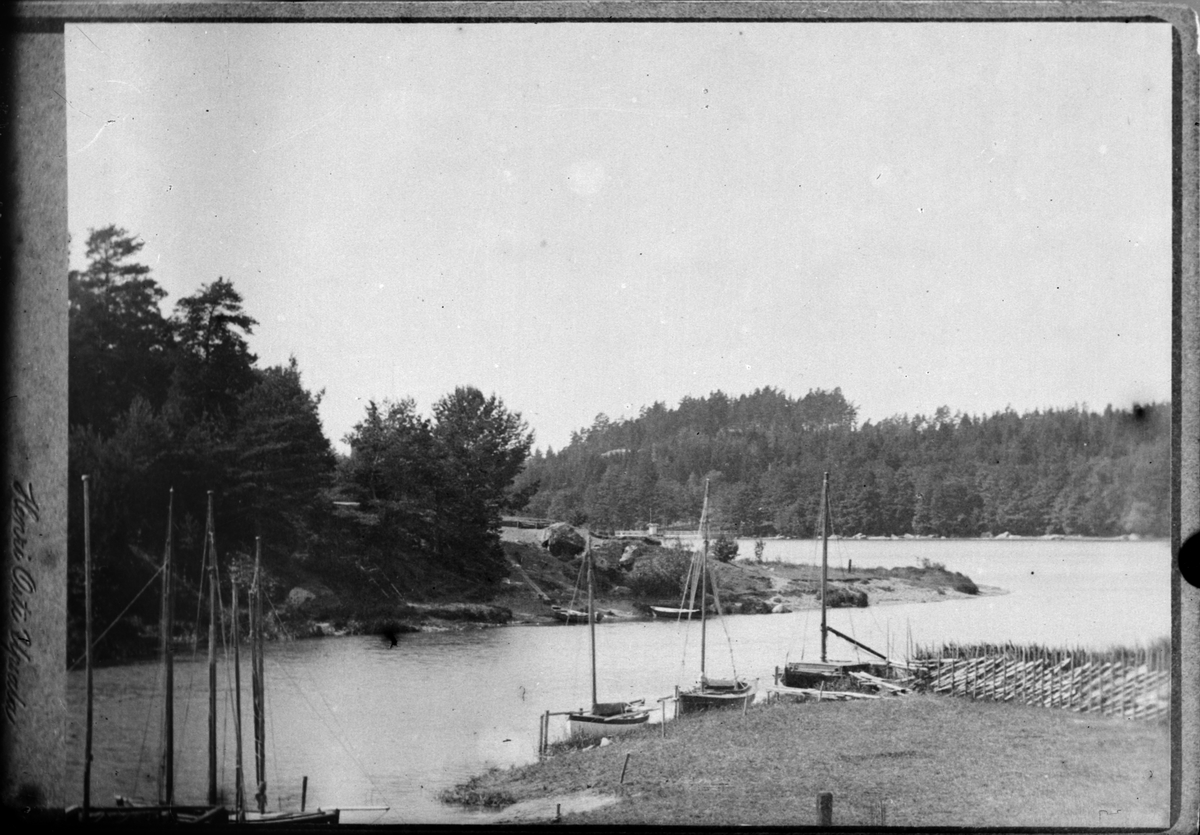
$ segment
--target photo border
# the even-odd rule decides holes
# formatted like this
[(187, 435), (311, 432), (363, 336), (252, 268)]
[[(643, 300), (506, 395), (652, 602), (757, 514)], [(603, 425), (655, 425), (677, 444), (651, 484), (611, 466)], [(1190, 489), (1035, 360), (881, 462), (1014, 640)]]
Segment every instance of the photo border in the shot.
[[(430, 2), (22, 2), (11, 9), (4, 51), (7, 87), (0, 117), (6, 177), (1, 216), (4, 278), (5, 474), (10, 513), (4, 553), (3, 590), (6, 719), (0, 750), (0, 798), (6, 808), (64, 806), (66, 703), (67, 314), (68, 230), (64, 27), (74, 22), (223, 22), (365, 23), (590, 21), (599, 22), (741, 21), (854, 22), (1162, 22), (1172, 25), (1173, 78), (1172, 457), (1171, 598), (1172, 624), (1170, 832), (1195, 833), (1200, 808), (1200, 589), (1185, 582), (1180, 571), (1181, 544), (1200, 533), (1200, 216), (1197, 15), (1188, 5), (1156, 2), (1010, 2), (753, 0), (661, 2), (568, 0), (552, 2)], [(999, 826), (998, 831), (1038, 831)]]

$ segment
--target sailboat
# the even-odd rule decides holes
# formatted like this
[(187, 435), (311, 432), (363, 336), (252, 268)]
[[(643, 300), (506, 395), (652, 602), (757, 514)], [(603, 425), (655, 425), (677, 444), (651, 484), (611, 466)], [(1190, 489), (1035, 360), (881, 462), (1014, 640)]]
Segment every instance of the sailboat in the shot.
[(736, 676), (729, 679), (718, 679), (708, 678), (706, 673), (707, 625), (706, 585), (711, 587), (718, 614), (721, 615), (718, 589), (715, 576), (708, 569), (709, 543), (709, 483), (706, 479), (699, 533), (702, 541), (702, 549), (699, 554), (697, 574), (692, 574), (700, 593), (700, 620), (701, 628), (700, 675), (696, 687), (678, 692), (678, 710), (681, 715), (715, 708), (730, 707), (744, 707), (754, 698), (755, 687), (747, 681)]
[(170, 493), (166, 540), (162, 572), (161, 650), (166, 688), (163, 718), (164, 727), (158, 803), (154, 805), (133, 803), (122, 797), (116, 798), (116, 805), (111, 807), (95, 807), (91, 806), (90, 787), (93, 728), (93, 661), (92, 612), (89, 475), (82, 477), (84, 521), (86, 706), (83, 804), (80, 811), (81, 821), (86, 822), (93, 818), (108, 824), (157, 820), (164, 823), (177, 822), (222, 823), (228, 820), (228, 810), (213, 801), (205, 805), (179, 805), (174, 801), (173, 674), (171, 639), (173, 628), (172, 546), (173, 488)]
[(587, 576), (587, 611), (583, 616), (589, 624), (591, 665), (591, 709), (569, 713), (567, 717), (572, 736), (601, 737), (635, 729), (645, 725), (649, 718), (649, 711), (644, 708), (644, 699), (633, 702), (612, 702), (602, 703), (597, 700), (597, 672), (595, 626), (597, 620), (594, 603), (594, 582), (590, 532), (587, 532), (584, 559)]
[[(256, 812), (245, 809), (246, 797), (241, 781), (240, 687), (237, 703), (238, 753), (237, 773), (239, 781), (237, 795), (238, 803), (237, 816), (238, 822), (261, 825), (274, 824), (288, 826), (315, 824), (338, 824), (340, 817), (340, 809), (307, 811), (270, 812), (266, 811), (267, 795), (265, 752), (265, 681), (263, 673), (263, 643), (264, 635), (262, 611), (261, 556), (261, 539), (256, 536), (255, 559), (248, 610), (250, 624), (252, 701), (253, 711), (253, 730), (255, 757), (255, 790)], [(237, 625), (236, 582), (234, 588), (234, 623), (235, 673), (237, 669)]]
[[(872, 677), (886, 677), (891, 673), (887, 656), (827, 625), (828, 546), (831, 524), (829, 501), (829, 472), (823, 474), (820, 504), (820, 528), (822, 545), (820, 651), (820, 662), (806, 661), (786, 662), (782, 671), (782, 683), (784, 687), (810, 689), (814, 688), (852, 691), (861, 689), (861, 682)], [(828, 659), (827, 640), (831, 633), (879, 658), (884, 663)], [(869, 685), (866, 689), (878, 689)]]
[(257, 546), (251, 608), (254, 652), (255, 725), (256, 776), (258, 812), (247, 812), (242, 768), (240, 679), (237, 584), (233, 582), (233, 629), (237, 754), (233, 815), (218, 799), (217, 772), (217, 699), (216, 654), (218, 614), (218, 584), (212, 491), (208, 492), (207, 517), (201, 571), (207, 570), (209, 597), (208, 670), (209, 684), (207, 803), (203, 805), (182, 805), (175, 802), (174, 781), (173, 658), (171, 644), (173, 628), (172, 547), (173, 488), (169, 500), (166, 544), (162, 572), (161, 656), (166, 684), (163, 717), (163, 740), (158, 803), (151, 804), (118, 795), (115, 807), (90, 807), (90, 778), (93, 699), (92, 695), (90, 529), (88, 477), (84, 476), (86, 635), (87, 701), (83, 817), (85, 821), (92, 815), (112, 823), (157, 819), (164, 822), (279, 824), (290, 826), (339, 823), (339, 809), (266, 813), (265, 808), (265, 721), (262, 714), (262, 645), (261, 588), (258, 582), (259, 554)]

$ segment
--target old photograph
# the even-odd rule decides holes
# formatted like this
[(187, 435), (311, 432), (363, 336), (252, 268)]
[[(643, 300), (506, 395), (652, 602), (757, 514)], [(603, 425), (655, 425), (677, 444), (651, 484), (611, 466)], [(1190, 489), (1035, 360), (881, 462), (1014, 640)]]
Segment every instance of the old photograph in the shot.
[(90, 20), (63, 23), (67, 230), (66, 762), (62, 795), (73, 816), (130, 823), (155, 819), (282, 823), (1165, 828), (1171, 821), (1173, 308), (1178, 268), (1177, 30), (1165, 20), (463, 19), (337, 22)]

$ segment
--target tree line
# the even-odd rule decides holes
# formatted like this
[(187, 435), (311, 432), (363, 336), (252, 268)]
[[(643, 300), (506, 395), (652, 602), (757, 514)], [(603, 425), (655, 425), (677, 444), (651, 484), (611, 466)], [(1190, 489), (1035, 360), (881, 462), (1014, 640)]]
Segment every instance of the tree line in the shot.
[(1081, 407), (973, 416), (941, 407), (932, 415), (901, 416), (858, 424), (856, 409), (838, 389), (811, 391), (798, 399), (770, 386), (735, 398), (718, 391), (701, 398), (684, 398), (676, 409), (656, 402), (631, 419), (613, 422), (601, 413), (589, 428), (574, 432), (566, 448), (535, 452), (517, 484), (532, 493), (527, 513), (612, 528), (642, 528), (648, 523), (687, 528), (698, 523), (705, 479), (710, 480), (714, 523), (741, 536), (815, 536), (822, 474), (829, 471), (835, 531), (845, 535), (926, 535), (962, 537), (1007, 533), (1016, 535), (1165, 536), (1170, 532), (1170, 405), (1147, 404), (1097, 413)]
[[(501, 513), (524, 499), (510, 489), (533, 441), (521, 416), (471, 386), (458, 387), (436, 403), (431, 418), (419, 416), (411, 399), (367, 405), (363, 418), (345, 438), (350, 454), (337, 455), (323, 432), (318, 410), (323, 393), (305, 388), (297, 361), (261, 368), (247, 341), (257, 324), (231, 280), (220, 277), (177, 301), (170, 316), (160, 310), (166, 293), (136, 257), (145, 244), (122, 228), (89, 229), (85, 268), (69, 272), (69, 614), (73, 625), (81, 622), (83, 607), (81, 475), (89, 474), (95, 615), (102, 624), (114, 618), (156, 571), (165, 544), (169, 491), (174, 490), (174, 550), (185, 588), (197, 580), (209, 491), (213, 498), (218, 556), (224, 562), (253, 552), (255, 538), (261, 535), (265, 563), (280, 572), (298, 564), (332, 579), (361, 571), (428, 568), (486, 584), (504, 574), (498, 533)], [(129, 613), (146, 621), (157, 617), (156, 596), (147, 593)]]

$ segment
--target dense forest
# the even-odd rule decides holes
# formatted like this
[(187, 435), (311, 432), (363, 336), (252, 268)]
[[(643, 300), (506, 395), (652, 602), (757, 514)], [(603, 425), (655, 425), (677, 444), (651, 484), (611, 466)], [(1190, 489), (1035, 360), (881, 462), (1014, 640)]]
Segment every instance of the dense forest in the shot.
[[(167, 295), (136, 258), (144, 243), (124, 230), (111, 226), (89, 232), (86, 248), (87, 268), (69, 273), (69, 612), (76, 644), (83, 610), (83, 474), (89, 477), (95, 615), (98, 623), (111, 623), (155, 576), (167, 539), (168, 502), (173, 489), (173, 545), (184, 601), (197, 588), (209, 492), (213, 499), (214, 537), (222, 573), (249, 559), (259, 536), (267, 572), (286, 577), (300, 568), (332, 585), (365, 582), (379, 572), (416, 598), (431, 576), (476, 587), (495, 582), (506, 573), (499, 538), (501, 514), (525, 500), (510, 489), (528, 454), (533, 438), (520, 416), (472, 387), (459, 387), (437, 402), (430, 418), (418, 415), (412, 400), (368, 404), (362, 419), (346, 438), (351, 454), (336, 456), (317, 415), (322, 393), (305, 389), (297, 362), (262, 368), (246, 342), (257, 324), (231, 281), (221, 277), (177, 301), (169, 317), (159, 307)], [(117, 631), (157, 619), (158, 601), (153, 593), (140, 596)]]
[(940, 408), (931, 416), (899, 417), (858, 425), (855, 408), (838, 389), (811, 391), (798, 399), (769, 387), (735, 398), (718, 391), (702, 398), (686, 398), (673, 410), (657, 402), (632, 419), (612, 422), (603, 414), (559, 451), (536, 451), (517, 483), (533, 493), (527, 513), (614, 528), (641, 528), (650, 522), (687, 528), (697, 524), (705, 479), (712, 481), (713, 522), (739, 535), (813, 536), (823, 472), (830, 472), (834, 528), (840, 534), (970, 536), (1009, 533), (1016, 535), (1165, 536), (1170, 532), (1170, 410), (1167, 404), (1147, 404), (1095, 413), (1085, 407), (1017, 413), (1011, 410), (977, 417)]

